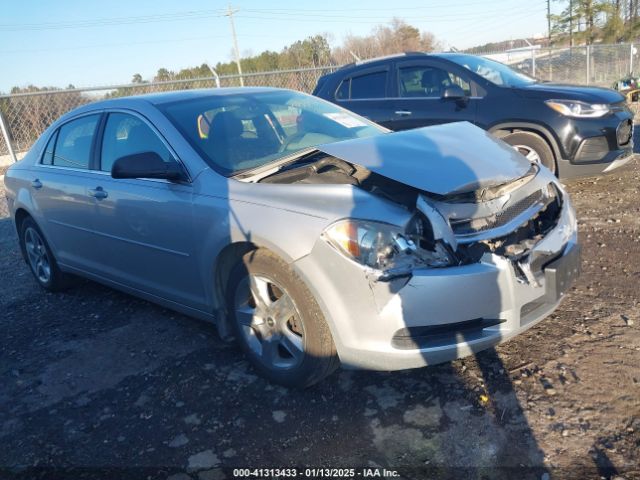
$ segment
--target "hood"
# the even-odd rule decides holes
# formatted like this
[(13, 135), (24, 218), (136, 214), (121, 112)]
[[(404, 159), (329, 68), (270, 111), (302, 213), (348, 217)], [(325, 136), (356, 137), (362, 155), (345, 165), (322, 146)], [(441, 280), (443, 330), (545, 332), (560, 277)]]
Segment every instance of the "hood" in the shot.
[(394, 132), (371, 137), (348, 140), (316, 147), (321, 151), (350, 163), (359, 165), (383, 176), (421, 190), (440, 195), (462, 193), (508, 183), (525, 175), (531, 167), (530, 162), (508, 145), (468, 122), (458, 122), (406, 131)]
[(564, 84), (544, 83), (535, 83), (522, 87), (518, 88), (518, 92), (526, 97), (533, 98), (579, 100), (591, 103), (601, 103), (608, 104), (621, 102), (625, 99), (619, 92), (606, 88)]

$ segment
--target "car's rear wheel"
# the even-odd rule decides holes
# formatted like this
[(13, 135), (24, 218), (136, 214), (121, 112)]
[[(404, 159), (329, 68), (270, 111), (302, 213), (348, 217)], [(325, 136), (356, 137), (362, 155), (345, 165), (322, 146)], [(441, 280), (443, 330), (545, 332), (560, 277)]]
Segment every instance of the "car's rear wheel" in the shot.
[(24, 257), (39, 285), (50, 291), (57, 291), (64, 290), (73, 284), (73, 277), (61, 271), (51, 250), (43, 234), (33, 219), (27, 216), (22, 222), (20, 226), (20, 243)]
[(254, 250), (244, 255), (232, 271), (226, 290), (226, 301), (233, 331), (242, 348), (256, 369), (271, 381), (287, 386), (304, 388), (318, 382), (333, 372), (339, 364), (331, 334), (320, 308), (306, 285), (284, 261), (272, 253), (264, 250)]
[(548, 168), (554, 175), (556, 171), (556, 165), (552, 150), (544, 139), (534, 133), (528, 132), (516, 132), (502, 137), (502, 140), (512, 146), (529, 160), (536, 163), (541, 164)]

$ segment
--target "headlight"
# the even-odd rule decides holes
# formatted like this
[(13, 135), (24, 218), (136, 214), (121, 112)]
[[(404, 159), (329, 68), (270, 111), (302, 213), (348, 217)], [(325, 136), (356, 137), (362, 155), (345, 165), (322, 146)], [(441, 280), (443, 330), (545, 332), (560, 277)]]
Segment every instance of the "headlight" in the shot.
[(400, 227), (373, 221), (347, 219), (338, 222), (327, 228), (323, 234), (324, 238), (343, 255), (363, 265), (379, 270), (403, 269), (417, 267), (442, 267), (454, 264), (452, 257), (441, 243), (437, 243), (432, 250), (426, 250), (417, 246)]
[(544, 102), (551, 108), (561, 114), (569, 117), (580, 118), (596, 118), (604, 116), (610, 112), (609, 106), (605, 104), (590, 104), (585, 102), (570, 100), (548, 100)]

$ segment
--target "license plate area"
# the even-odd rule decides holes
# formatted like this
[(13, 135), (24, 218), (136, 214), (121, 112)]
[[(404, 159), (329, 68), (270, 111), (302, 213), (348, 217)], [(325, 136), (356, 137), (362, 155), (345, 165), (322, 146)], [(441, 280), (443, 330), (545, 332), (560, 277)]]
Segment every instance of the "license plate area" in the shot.
[(581, 249), (580, 245), (576, 245), (570, 246), (570, 250), (566, 251), (563, 256), (550, 263), (544, 268), (546, 291), (546, 301), (550, 303), (554, 303), (560, 299), (575, 282), (581, 272), (581, 257), (580, 253)]

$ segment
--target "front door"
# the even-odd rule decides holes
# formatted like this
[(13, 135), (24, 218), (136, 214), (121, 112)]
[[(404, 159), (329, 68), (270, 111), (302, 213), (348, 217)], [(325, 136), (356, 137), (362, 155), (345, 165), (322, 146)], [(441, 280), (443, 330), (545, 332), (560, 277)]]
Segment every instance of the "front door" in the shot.
[(103, 269), (109, 279), (163, 298), (196, 308), (203, 308), (204, 294), (194, 250), (197, 240), (193, 235), (192, 196), (192, 185), (151, 179), (113, 179), (110, 174), (113, 163), (120, 157), (145, 152), (155, 152), (168, 163), (178, 161), (160, 134), (143, 118), (137, 115), (121, 112), (111, 112), (105, 121), (98, 162), (102, 174), (94, 186), (98, 211), (96, 219), (96, 230), (100, 239), (100, 248), (104, 265)]
[[(451, 69), (440, 63), (425, 61), (398, 62), (395, 87), (397, 98), (390, 128), (394, 130), (403, 130), (439, 124), (461, 121), (468, 121), (474, 123), (476, 118), (477, 99), (474, 94), (474, 87), (465, 75)], [(466, 94), (466, 99), (455, 99), (443, 98), (444, 90), (451, 85), (459, 85)]]

